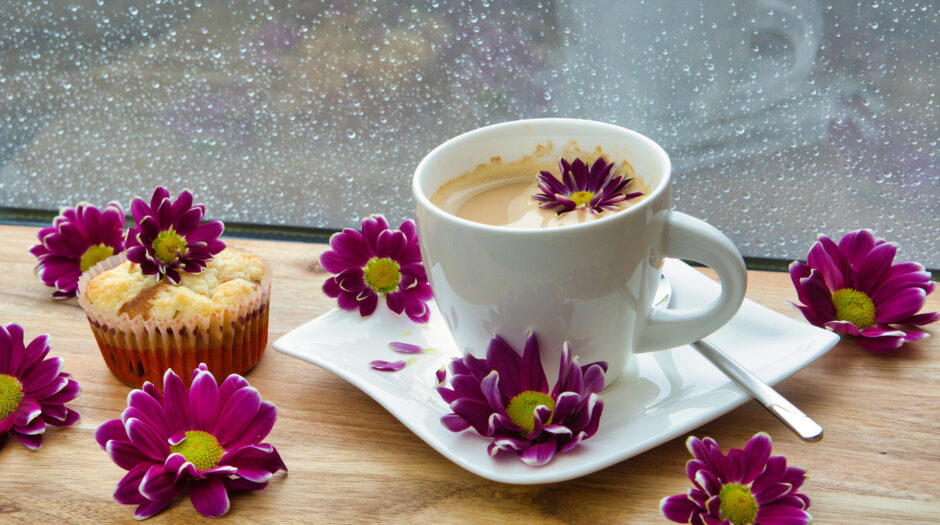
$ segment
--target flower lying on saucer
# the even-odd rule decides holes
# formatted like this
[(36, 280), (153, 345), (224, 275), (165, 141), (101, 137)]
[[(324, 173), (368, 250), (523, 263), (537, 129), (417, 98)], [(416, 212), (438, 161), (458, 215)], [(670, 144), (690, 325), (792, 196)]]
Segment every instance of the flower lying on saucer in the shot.
[(772, 442), (768, 434), (761, 432), (751, 438), (744, 449), (730, 449), (725, 456), (716, 441), (710, 438), (702, 440), (690, 435), (685, 444), (694, 458), (687, 463), (686, 472), (694, 486), (688, 492), (661, 499), (660, 510), (667, 519), (678, 523), (740, 525), (795, 525), (811, 523), (812, 517), (806, 510), (810, 505), (810, 499), (798, 491), (806, 479), (805, 470), (794, 467), (788, 467), (784, 456), (771, 456)]
[(335, 275), (326, 280), (323, 286), (324, 293), (331, 298), (337, 298), (339, 307), (345, 310), (358, 310), (362, 317), (370, 316), (376, 310), (379, 296), (384, 297), (388, 308), (397, 314), (405, 313), (414, 322), (423, 323), (428, 320), (430, 312), (426, 304), (433, 296), (422, 261), (414, 222), (410, 219), (403, 222), (399, 230), (392, 230), (382, 216), (372, 216), (362, 221), (361, 232), (348, 228), (330, 238), (331, 249), (323, 253), (320, 258), (321, 266)]
[(0, 325), (0, 446), (9, 433), (29, 449), (37, 450), (41, 447), (47, 424), (60, 427), (71, 426), (79, 420), (78, 413), (64, 405), (79, 395), (80, 385), (70, 375), (61, 371), (63, 360), (57, 357), (47, 357), (50, 349), (47, 336), (42, 335), (25, 344), (23, 328), (19, 324)]
[(124, 212), (119, 204), (112, 202), (102, 210), (90, 204), (82, 203), (73, 208), (64, 208), (54, 220), (52, 226), (40, 230), (37, 235), (40, 243), (30, 248), (30, 253), (38, 258), (38, 263), (35, 269), (37, 275), (46, 286), (54, 287), (53, 297), (60, 299), (75, 297), (78, 280), (82, 273), (107, 257), (122, 252), (124, 248)]
[(627, 179), (613, 174), (614, 163), (599, 157), (590, 167), (579, 158), (570, 163), (565, 158), (559, 158), (560, 177), (555, 177), (550, 171), (541, 171), (538, 177), (538, 187), (540, 192), (532, 197), (544, 208), (556, 210), (559, 215), (572, 211), (579, 207), (585, 207), (596, 213), (617, 209), (617, 204), (643, 195), (643, 192), (624, 193), (624, 188), (634, 179)]
[[(576, 357), (572, 359), (569, 344), (564, 344), (558, 380), (550, 393), (540, 358), (536, 334), (529, 333), (522, 357), (498, 335), (491, 340), (485, 359), (479, 359), (470, 355), (452, 360), (450, 367), (453, 374), (449, 386), (438, 386), (437, 391), (454, 412), (442, 417), (442, 423), (452, 432), (459, 432), (471, 427), (482, 436), (493, 438), (487, 450), (492, 457), (503, 451), (517, 454), (522, 461), (531, 466), (542, 466), (550, 462), (556, 453), (570, 451), (597, 431), (604, 403), (598, 394), (605, 384), (606, 362), (580, 366)], [(437, 373), (438, 382), (444, 382), (443, 374)]]
[(940, 312), (918, 313), (935, 287), (924, 267), (915, 263), (893, 263), (898, 246), (876, 238), (871, 230), (859, 230), (848, 233), (837, 243), (828, 237), (821, 235), (808, 254), (807, 263), (793, 262), (790, 266), (790, 275), (802, 305), (794, 304), (809, 322), (817, 326), (829, 328), (840, 334), (856, 336), (860, 346), (872, 352), (882, 353), (897, 349), (904, 343), (928, 337), (926, 332), (913, 330), (903, 331), (889, 325), (923, 325), (940, 320)]
[(119, 419), (109, 420), (97, 429), (95, 436), (98, 443), (118, 466), (128, 471), (115, 490), (114, 497), (119, 503), (137, 505), (135, 519), (145, 519), (159, 513), (187, 489), (193, 506), (206, 517), (220, 517), (229, 510), (229, 490), (263, 490), (275, 472), (287, 469), (274, 446), (260, 441), (268, 435), (276, 421), (277, 411), (273, 404), (261, 401), (260, 393), (238, 374), (229, 375), (220, 386), (202, 363), (193, 373), (192, 385), (189, 389), (170, 368), (165, 372), (163, 394), (150, 381), (128, 395), (128, 406)]
[(140, 196), (131, 201), (130, 209), (136, 225), (127, 232), (126, 243), (127, 259), (140, 265), (142, 273), (155, 276), (175, 285), (180, 283), (180, 270), (190, 273), (197, 273), (207, 266), (207, 261), (226, 247), (219, 238), (224, 228), (222, 221), (202, 222), (205, 212), (205, 205), (193, 205), (193, 195), (187, 190), (183, 190), (175, 201), (171, 200), (167, 189), (159, 186), (152, 195), (149, 206)]

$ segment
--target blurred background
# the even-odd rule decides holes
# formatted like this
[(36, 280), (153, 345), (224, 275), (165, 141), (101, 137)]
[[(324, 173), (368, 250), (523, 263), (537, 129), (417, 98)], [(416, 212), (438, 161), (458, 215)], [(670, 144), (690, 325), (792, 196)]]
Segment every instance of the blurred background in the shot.
[(803, 257), (819, 232), (835, 236), (864, 226), (901, 245), (900, 257), (940, 269), (940, 104), (940, 2), (921, 0), (830, 2), (810, 0), (583, 0), (401, 1), (20, 0), (0, 3), (0, 220), (13, 220), (85, 201), (98, 205), (148, 194), (158, 185), (192, 189), (211, 217), (266, 229), (321, 232), (354, 226), (367, 214), (382, 213), (397, 223), (413, 214), (409, 180), (416, 164), (434, 146), (455, 135), (484, 125), (522, 118), (558, 116), (601, 120), (638, 130), (662, 144), (675, 162), (675, 208), (706, 219), (731, 237), (747, 257), (785, 261)]

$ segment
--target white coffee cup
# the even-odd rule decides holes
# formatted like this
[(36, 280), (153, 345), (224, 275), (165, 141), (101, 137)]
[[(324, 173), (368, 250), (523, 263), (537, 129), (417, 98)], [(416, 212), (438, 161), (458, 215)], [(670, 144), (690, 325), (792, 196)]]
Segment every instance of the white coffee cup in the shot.
[[(671, 163), (665, 151), (650, 139), (635, 132), (610, 124), (574, 119), (531, 119), (497, 124), (465, 133), (435, 148), (418, 165), (412, 183), (421, 251), (436, 301), (460, 350), (482, 358), (493, 335), (497, 333), (521, 353), (528, 331), (536, 331), (543, 363), (551, 383), (556, 376), (563, 343), (567, 340), (582, 362), (607, 361), (607, 384), (616, 380), (627, 366), (633, 354), (683, 345), (708, 335), (728, 321), (741, 306), (746, 286), (746, 270), (739, 252), (725, 235), (699, 219), (671, 210)], [(533, 230), (481, 224), (462, 219), (435, 206), (429, 199), (443, 184), (499, 156), (505, 164), (541, 152), (553, 160), (573, 141), (581, 151), (593, 151), (599, 146), (615, 164), (627, 159), (650, 192), (637, 203), (624, 211), (581, 224)], [(712, 303), (698, 310), (666, 310), (653, 308), (652, 300), (659, 281), (664, 256), (696, 260), (714, 269), (721, 281), (721, 293)]]

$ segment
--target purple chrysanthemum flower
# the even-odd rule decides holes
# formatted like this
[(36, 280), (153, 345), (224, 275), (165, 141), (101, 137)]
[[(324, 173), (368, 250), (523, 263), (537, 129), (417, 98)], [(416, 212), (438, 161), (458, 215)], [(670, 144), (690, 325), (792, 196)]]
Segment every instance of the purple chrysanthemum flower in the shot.
[(421, 258), (414, 222), (410, 219), (403, 222), (399, 230), (391, 230), (383, 216), (373, 216), (362, 221), (361, 232), (348, 228), (330, 238), (331, 249), (320, 255), (321, 266), (335, 275), (325, 281), (323, 288), (324, 293), (331, 298), (337, 298), (339, 306), (346, 311), (358, 309), (361, 316), (367, 317), (377, 309), (379, 295), (384, 296), (388, 308), (397, 314), (405, 313), (414, 322), (422, 323), (428, 320), (429, 310), (426, 304), (433, 296)]
[(119, 204), (111, 202), (102, 211), (94, 206), (82, 203), (73, 208), (64, 208), (54, 220), (52, 226), (42, 229), (37, 233), (40, 244), (34, 245), (29, 252), (38, 258), (38, 263), (35, 269), (37, 275), (45, 285), (56, 288), (53, 297), (63, 299), (75, 296), (80, 275), (94, 265), (112, 255), (122, 252), (124, 247), (123, 235), (125, 219), (123, 210)]
[(442, 422), (450, 431), (458, 432), (471, 427), (482, 436), (493, 438), (487, 450), (492, 457), (501, 451), (516, 453), (522, 461), (532, 466), (544, 466), (559, 452), (568, 452), (597, 431), (604, 404), (598, 393), (604, 387), (606, 363), (596, 363), (580, 366), (576, 357), (572, 359), (569, 345), (565, 343), (561, 358), (559, 377), (550, 394), (540, 358), (536, 334), (529, 333), (522, 357), (498, 335), (491, 340), (485, 359), (479, 359), (469, 355), (451, 362), (452, 377), (449, 388), (441, 385), (436, 389), (454, 412), (442, 417)]
[(927, 297), (935, 288), (930, 275), (919, 263), (893, 263), (897, 249), (895, 245), (876, 238), (871, 230), (859, 230), (848, 233), (837, 243), (825, 236), (820, 236), (808, 254), (807, 263), (793, 262), (788, 269), (802, 305), (794, 304), (809, 322), (817, 326), (830, 328), (838, 333), (856, 336), (860, 346), (872, 352), (882, 353), (897, 349), (904, 343), (925, 338), (929, 334), (921, 331), (902, 331), (889, 325), (923, 325), (937, 321), (940, 315), (936, 312), (918, 314)]
[(202, 363), (194, 372), (190, 389), (170, 368), (164, 373), (164, 389), (162, 393), (150, 382), (145, 382), (141, 390), (133, 390), (128, 396), (128, 405), (119, 418), (105, 422), (96, 431), (96, 440), (118, 466), (128, 471), (115, 490), (114, 497), (119, 503), (137, 505), (134, 518), (144, 519), (159, 513), (187, 488), (192, 505), (206, 517), (220, 517), (229, 510), (228, 490), (259, 490), (265, 488), (275, 471), (287, 470), (274, 446), (259, 442), (269, 434), (276, 420), (277, 410), (273, 404), (262, 401), (259, 393), (241, 376), (232, 373), (220, 386)]
[(78, 413), (64, 405), (75, 398), (80, 392), (80, 385), (70, 375), (61, 371), (63, 360), (57, 357), (46, 357), (50, 349), (47, 335), (41, 335), (25, 345), (23, 328), (15, 323), (6, 326), (0, 325), (0, 446), (4, 442), (7, 434), (11, 434), (26, 447), (36, 451), (42, 444), (42, 436), (48, 424), (61, 427), (73, 425), (79, 418)]
[(697, 525), (795, 525), (811, 523), (812, 517), (806, 510), (810, 505), (810, 498), (798, 492), (806, 478), (804, 469), (787, 466), (785, 456), (771, 456), (772, 442), (768, 434), (761, 432), (751, 438), (744, 449), (730, 449), (725, 456), (715, 440), (708, 438), (701, 440), (691, 435), (685, 445), (695, 458), (687, 463), (686, 472), (694, 486), (686, 493), (661, 499), (660, 510), (666, 518), (675, 522)]
[(201, 222), (205, 213), (204, 205), (193, 206), (193, 195), (187, 190), (183, 190), (175, 201), (171, 201), (167, 188), (157, 187), (149, 204), (139, 197), (131, 201), (131, 210), (136, 226), (128, 230), (126, 241), (127, 260), (139, 264), (143, 274), (154, 275), (175, 285), (180, 282), (180, 270), (190, 273), (199, 273), (211, 258), (225, 248), (225, 244), (218, 239), (224, 228), (222, 221)]
[(643, 192), (624, 193), (624, 188), (634, 179), (627, 179), (613, 174), (614, 163), (599, 157), (590, 167), (579, 158), (570, 163), (565, 158), (559, 158), (560, 177), (555, 177), (550, 171), (541, 171), (538, 177), (538, 187), (541, 192), (532, 197), (540, 203), (540, 208), (555, 209), (559, 215), (583, 206), (596, 213), (617, 209), (617, 204), (643, 195)]

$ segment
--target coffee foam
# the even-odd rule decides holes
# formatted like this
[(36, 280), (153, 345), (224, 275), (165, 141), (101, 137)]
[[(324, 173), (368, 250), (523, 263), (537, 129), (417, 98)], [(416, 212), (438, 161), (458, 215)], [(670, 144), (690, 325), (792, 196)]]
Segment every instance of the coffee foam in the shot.
[[(553, 210), (540, 208), (539, 203), (531, 197), (539, 192), (536, 179), (540, 171), (547, 171), (559, 178), (558, 155), (550, 142), (538, 145), (532, 154), (516, 161), (504, 162), (499, 155), (442, 185), (431, 197), (431, 202), (446, 212), (478, 223), (524, 229), (549, 228), (582, 223), (604, 217), (631, 206), (644, 197), (616, 204), (618, 209), (596, 213), (584, 207), (559, 215)], [(589, 153), (582, 151), (573, 140), (563, 148), (560, 156), (568, 159), (579, 158), (590, 164), (600, 157), (608, 158), (599, 146)], [(648, 195), (650, 189), (635, 173), (630, 163), (623, 159), (615, 169), (617, 174), (634, 179), (627, 188), (628, 192), (641, 191)]]

